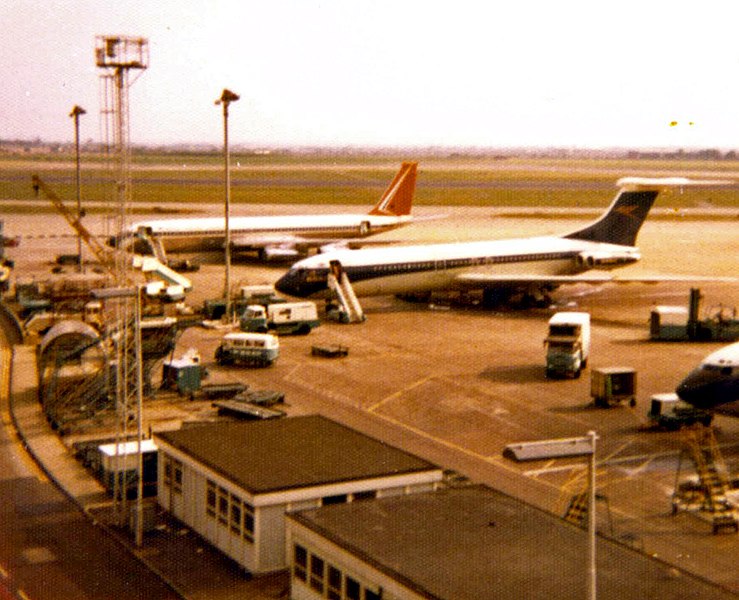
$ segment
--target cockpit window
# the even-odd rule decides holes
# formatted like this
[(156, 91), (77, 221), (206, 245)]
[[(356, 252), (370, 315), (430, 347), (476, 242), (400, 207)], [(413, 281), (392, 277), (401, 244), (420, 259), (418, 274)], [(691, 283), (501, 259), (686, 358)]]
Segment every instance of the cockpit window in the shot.
[(733, 369), (731, 366), (718, 365), (710, 364), (704, 364), (701, 369), (708, 372), (719, 373), (724, 376), (728, 376), (732, 375)]

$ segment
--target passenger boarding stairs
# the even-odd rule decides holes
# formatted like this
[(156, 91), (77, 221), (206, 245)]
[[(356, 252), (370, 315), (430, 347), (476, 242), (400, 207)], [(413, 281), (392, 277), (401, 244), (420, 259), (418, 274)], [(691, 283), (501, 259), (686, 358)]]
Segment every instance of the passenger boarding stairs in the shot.
[[(709, 514), (712, 520), (714, 534), (723, 529), (732, 529), (739, 532), (739, 520), (735, 509), (730, 502), (727, 495), (731, 488), (729, 474), (721, 453), (712, 428), (701, 425), (697, 425), (683, 430), (686, 444), (700, 481), (701, 509)], [(676, 506), (674, 499), (672, 506)]]
[(335, 294), (340, 306), (342, 316), (341, 320), (346, 323), (356, 323), (365, 321), (365, 316), (347, 275), (339, 261), (331, 261), (330, 265), (331, 267), (328, 277), (328, 286)]

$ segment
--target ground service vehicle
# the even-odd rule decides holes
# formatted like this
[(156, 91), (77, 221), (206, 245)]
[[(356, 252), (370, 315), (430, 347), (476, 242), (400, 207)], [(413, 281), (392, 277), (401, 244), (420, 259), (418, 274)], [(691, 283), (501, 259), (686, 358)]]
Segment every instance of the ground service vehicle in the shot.
[(240, 320), (241, 331), (266, 333), (271, 330), (278, 334), (293, 334), (304, 335), (309, 333), (320, 324), (315, 303), (305, 302), (284, 303), (265, 306), (259, 305), (249, 305), (244, 311)]
[(653, 426), (670, 430), (675, 430), (698, 423), (707, 426), (712, 422), (712, 414), (705, 410), (699, 409), (680, 399), (676, 393), (663, 393), (652, 395), (650, 403), (650, 407), (647, 417)]
[(632, 408), (636, 403), (636, 370), (630, 367), (607, 367), (593, 370), (591, 374), (591, 395), (595, 406), (608, 407), (624, 403), (628, 403)]
[(249, 366), (269, 366), (276, 360), (279, 354), (279, 342), (277, 337), (271, 334), (259, 333), (230, 333), (225, 335), (215, 353), (215, 358), (219, 365), (243, 364)]
[(583, 312), (558, 312), (551, 317), (548, 324), (548, 334), (544, 344), (547, 350), (546, 359), (546, 377), (566, 376), (579, 377), (582, 369), (586, 367), (589, 356), (590, 346), (590, 314)]

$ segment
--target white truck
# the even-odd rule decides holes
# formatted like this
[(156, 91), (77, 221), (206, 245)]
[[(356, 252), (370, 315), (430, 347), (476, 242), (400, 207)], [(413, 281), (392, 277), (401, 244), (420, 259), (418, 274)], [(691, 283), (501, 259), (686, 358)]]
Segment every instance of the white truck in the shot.
[(264, 333), (230, 333), (225, 335), (215, 353), (215, 359), (219, 365), (244, 364), (248, 366), (269, 366), (279, 357), (279, 341), (276, 336)]
[(548, 323), (548, 333), (544, 343), (546, 350), (546, 376), (549, 378), (567, 376), (578, 378), (581, 372), (587, 365), (590, 349), (590, 314), (585, 312), (558, 312), (551, 317)]
[(264, 305), (248, 305), (240, 318), (240, 327), (242, 331), (267, 333), (265, 332), (272, 331), (278, 334), (288, 334), (305, 335), (309, 333), (320, 324), (315, 303), (309, 301)]

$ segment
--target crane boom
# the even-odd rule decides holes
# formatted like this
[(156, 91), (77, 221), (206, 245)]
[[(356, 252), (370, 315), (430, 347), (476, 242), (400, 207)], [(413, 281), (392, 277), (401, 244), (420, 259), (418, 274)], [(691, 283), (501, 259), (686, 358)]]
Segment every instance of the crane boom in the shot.
[(34, 192), (38, 195), (39, 189), (48, 198), (54, 207), (65, 219), (78, 235), (85, 243), (97, 259), (110, 273), (115, 275), (115, 263), (113, 252), (101, 244), (80, 221), (79, 217), (67, 208), (64, 203), (48, 185), (41, 180), (39, 176), (33, 174), (32, 181)]

